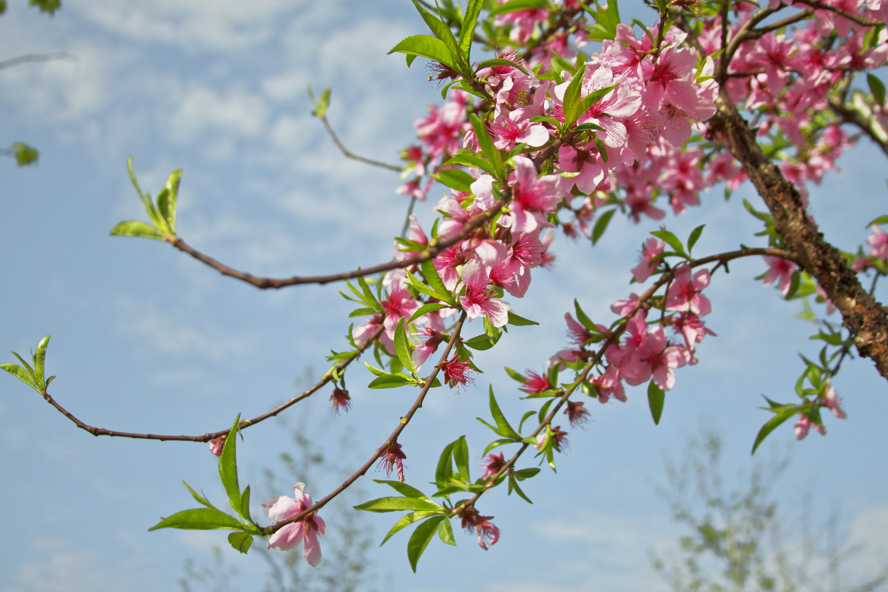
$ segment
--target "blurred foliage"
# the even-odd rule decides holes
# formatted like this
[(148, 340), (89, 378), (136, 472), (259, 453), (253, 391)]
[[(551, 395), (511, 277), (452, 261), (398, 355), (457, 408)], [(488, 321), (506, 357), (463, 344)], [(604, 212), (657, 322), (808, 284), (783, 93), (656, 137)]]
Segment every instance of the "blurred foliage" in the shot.
[[(758, 462), (748, 475), (738, 475), (736, 488), (726, 489), (721, 465), (722, 445), (717, 431), (704, 429), (701, 436), (688, 441), (679, 466), (666, 460), (667, 486), (657, 491), (670, 503), (674, 521), (687, 529), (688, 533), (679, 537), (677, 552), (671, 551), (665, 556), (653, 554), (653, 566), (675, 592), (745, 592), (749, 591), (800, 592), (868, 592), (887, 589), (888, 567), (875, 576), (854, 575), (858, 582), (852, 585), (841, 585), (842, 565), (857, 547), (841, 542), (835, 518), (830, 518), (814, 528), (810, 527), (811, 505), (810, 499), (794, 505), (797, 516), (782, 509), (769, 490), (789, 466), (786, 456), (768, 463)], [(789, 529), (788, 524), (800, 525), (797, 532)]]

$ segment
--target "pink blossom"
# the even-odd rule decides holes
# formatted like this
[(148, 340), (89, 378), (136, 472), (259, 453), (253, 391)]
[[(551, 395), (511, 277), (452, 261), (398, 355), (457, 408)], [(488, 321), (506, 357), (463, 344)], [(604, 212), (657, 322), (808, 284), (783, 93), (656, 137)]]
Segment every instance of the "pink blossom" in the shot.
[(830, 386), (829, 381), (827, 381), (823, 398), (822, 405), (830, 409), (837, 418), (844, 419), (848, 416), (841, 407), (842, 399), (837, 396), (834, 389)]
[(488, 273), (478, 262), (473, 260), (466, 264), (463, 268), (461, 276), (465, 287), (465, 294), (460, 297), (461, 304), (469, 319), (481, 317), (487, 317), (493, 326), (502, 328), (508, 321), (508, 305), (496, 299), (492, 299), (488, 291), (489, 279)]
[(444, 374), (444, 382), (451, 387), (456, 387), (458, 393), (461, 386), (465, 386), (469, 383), (474, 384), (474, 380), (470, 374), (473, 370), (469, 361), (460, 361), (458, 355), (454, 355), (451, 359), (441, 364), (441, 368)]
[(491, 453), (483, 460), (482, 464), (484, 468), (484, 472), (481, 477), (482, 481), (490, 477), (500, 471), (505, 464), (504, 453), (500, 452), (499, 454), (495, 454)]
[(642, 255), (641, 260), (637, 266), (632, 268), (633, 276), (637, 282), (642, 283), (648, 279), (659, 263), (659, 259), (655, 264), (653, 261), (656, 257), (664, 252), (665, 242), (657, 240), (653, 238), (648, 238), (642, 248)]
[(702, 294), (702, 290), (707, 287), (710, 281), (710, 272), (706, 269), (697, 270), (692, 277), (690, 265), (684, 264), (678, 268), (667, 294), (667, 310), (680, 311), (688, 311), (699, 316), (703, 316), (711, 312), (711, 305), (707, 297)]
[[(317, 566), (321, 559), (321, 552), (317, 536), (325, 534), (325, 521), (312, 512), (299, 521), (286, 524), (270, 536), (268, 548), (273, 548), (281, 550), (290, 550), (301, 543), (303, 547), (303, 554), (310, 565)], [(311, 508), (313, 504), (309, 495), (303, 492), (304, 483), (297, 483), (294, 488), (294, 498), (283, 496), (276, 496), (261, 503), (268, 517), (278, 522), (287, 520)]]
[(500, 535), (499, 529), (490, 522), (494, 516), (481, 516), (474, 506), (463, 505), (456, 511), (461, 520), (461, 527), (478, 535), (478, 545), (484, 550), (488, 550), (488, 543), (493, 546), (498, 540)]
[(212, 453), (218, 457), (222, 455), (223, 446), (226, 439), (225, 435), (212, 439), (209, 443), (210, 449)]
[(559, 187), (561, 177), (557, 175), (546, 175), (538, 178), (536, 168), (531, 160), (523, 156), (516, 156), (512, 159), (515, 164), (514, 180), (512, 187), (511, 213), (501, 218), (501, 223), (509, 227), (516, 233), (531, 232), (542, 226), (548, 226), (549, 222), (545, 218), (545, 214), (551, 213), (561, 200), (562, 191)]
[(404, 469), (403, 460), (406, 459), (406, 455), (402, 450), (401, 444), (394, 442), (386, 447), (384, 454), (380, 458), (377, 466), (383, 468), (386, 472), (387, 476), (390, 476), (393, 469), (395, 468), (400, 482), (404, 483)]
[(763, 283), (765, 286), (769, 286), (776, 280), (778, 280), (778, 285), (780, 290), (785, 297), (788, 294), (791, 286), (792, 276), (797, 267), (793, 262), (779, 257), (763, 256), (769, 268)]
[(590, 412), (584, 406), (584, 402), (578, 402), (568, 401), (565, 412), (568, 416), (571, 427), (576, 427), (589, 421)]
[(529, 394), (538, 394), (551, 389), (554, 388), (547, 376), (541, 375), (533, 371), (527, 371), (523, 387), (518, 389)]
[(888, 235), (877, 226), (873, 225), (872, 228), (873, 234), (866, 239), (867, 244), (870, 246), (870, 256), (872, 257), (881, 259), (888, 262)]
[(822, 435), (825, 435), (826, 431), (824, 427), (820, 424), (811, 422), (811, 421), (806, 415), (801, 415), (800, 419), (795, 423), (794, 429), (797, 440), (801, 440), (806, 437), (811, 427), (812, 427)]
[(351, 400), (348, 391), (340, 388), (334, 388), (334, 390), (329, 399), (329, 400), (333, 402), (333, 409), (336, 414), (339, 414), (341, 409), (347, 412), (351, 409)]
[(665, 391), (670, 389), (676, 384), (673, 369), (683, 366), (689, 362), (691, 358), (689, 351), (683, 346), (669, 345), (663, 328), (659, 326), (650, 330), (646, 338), (638, 348), (634, 349), (629, 357), (624, 357), (620, 365), (620, 371), (628, 384), (635, 386), (647, 381), (652, 377), (655, 384)]

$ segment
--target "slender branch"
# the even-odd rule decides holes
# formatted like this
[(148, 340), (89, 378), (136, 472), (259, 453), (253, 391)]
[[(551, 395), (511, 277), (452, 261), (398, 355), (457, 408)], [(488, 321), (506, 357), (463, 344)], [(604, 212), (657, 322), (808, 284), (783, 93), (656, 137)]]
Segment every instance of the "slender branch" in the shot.
[(815, 0), (800, 0), (800, 2), (817, 9), (831, 12), (848, 19), (860, 25), (869, 27), (881, 25), (881, 22), (864, 18), (858, 14), (852, 13), (835, 6), (831, 6)]
[(873, 116), (872, 111), (867, 115), (857, 110), (846, 107), (845, 103), (830, 96), (829, 101), (830, 107), (837, 113), (847, 122), (858, 126), (888, 157), (888, 134), (885, 129)]
[[(164, 441), (181, 441), (208, 442), (215, 438), (228, 434), (230, 427), (214, 432), (196, 436), (180, 435), (166, 435), (126, 432), (95, 427), (85, 423), (59, 404), (47, 391), (43, 389), (41, 393), (44, 399), (78, 427), (95, 436), (105, 436)], [(280, 413), (284, 410), (298, 402), (310, 396), (332, 381), (333, 375), (329, 372), (322, 377), (320, 381), (308, 389), (268, 412), (251, 419), (240, 421), (240, 429), (244, 429), (261, 422)], [(377, 340), (385, 328), (381, 325), (363, 346), (359, 346), (354, 356), (341, 361), (337, 367), (340, 374)]]
[(167, 241), (179, 250), (188, 254), (224, 275), (237, 279), (261, 289), (278, 289), (289, 286), (308, 284), (323, 284), (372, 275), (395, 269), (408, 267), (432, 259), (445, 249), (463, 240), (498, 214), (505, 204), (506, 200), (498, 200), (490, 210), (476, 217), (457, 234), (444, 240), (432, 240), (424, 251), (407, 258), (373, 266), (336, 274), (313, 276), (295, 276), (287, 278), (274, 278), (260, 277), (234, 269), (196, 250), (178, 237), (167, 237)]
[(35, 54), (27, 54), (15, 57), (4, 61), (0, 61), (0, 70), (25, 63), (29, 63), (53, 61), (66, 61), (78, 63), (81, 59), (77, 56), (62, 52), (57, 53)]
[(383, 162), (378, 161), (357, 155), (351, 152), (344, 146), (335, 133), (328, 121), (325, 115), (318, 115), (326, 130), (337, 147), (338, 147), (345, 157), (370, 165), (398, 172), (402, 172), (402, 167)]
[[(629, 325), (622, 323), (615, 327), (605, 339), (598, 344), (597, 350), (590, 361), (585, 365), (574, 382), (560, 395), (556, 394), (560, 399), (534, 431), (527, 437), (536, 438), (549, 425), (574, 392), (585, 382), (589, 373), (600, 362), (608, 348), (619, 339)], [(737, 250), (713, 255), (685, 262), (692, 268), (698, 267), (712, 263), (717, 263), (716, 268), (736, 259), (751, 256), (774, 256), (797, 262), (795, 255), (788, 250), (775, 248), (756, 248), (743, 247)], [(648, 302), (660, 288), (671, 283), (678, 268), (676, 267), (659, 278), (640, 296), (630, 311), (624, 315), (623, 319), (630, 318), (640, 309), (649, 306)], [(463, 507), (475, 504), (479, 498), (496, 484), (500, 478), (508, 472), (531, 445), (524, 442), (517, 452), (495, 473), (488, 478), (487, 488), (461, 504)]]
[(797, 189), (783, 175), (779, 168), (770, 162), (757, 142), (754, 133), (723, 90), (717, 102), (718, 111), (710, 124), (725, 135), (732, 154), (740, 162), (773, 216), (776, 230), (781, 237), (786, 248), (794, 253), (801, 267), (816, 280), (842, 315), (844, 325), (850, 330), (859, 354), (874, 361), (879, 373), (888, 380), (888, 319), (881, 304), (863, 289), (856, 274), (850, 269), (838, 249), (826, 241), (814, 222), (808, 215)]
[(398, 437), (405, 428), (422, 405), (425, 398), (440, 370), (441, 363), (448, 359), (453, 348), (459, 337), (467, 315), (462, 312), (438, 364), (434, 368), (425, 381), (422, 389), (408, 412), (400, 419), (399, 423), (392, 433), (367, 461), (338, 487), (333, 491), (306, 510), (290, 518), (263, 529), (263, 534), (272, 534), (287, 524), (297, 522), (312, 513), (320, 509), (354, 483), (357, 479), (363, 475), (385, 454), (388, 447), (396, 442)]

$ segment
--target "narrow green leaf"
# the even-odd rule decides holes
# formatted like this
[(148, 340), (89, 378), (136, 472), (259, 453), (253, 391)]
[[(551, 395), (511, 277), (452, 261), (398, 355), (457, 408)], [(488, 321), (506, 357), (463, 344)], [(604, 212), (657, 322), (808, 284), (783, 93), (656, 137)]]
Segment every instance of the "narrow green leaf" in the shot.
[(163, 528), (171, 528), (197, 530), (228, 529), (234, 529), (239, 530), (249, 526), (229, 515), (215, 508), (197, 508), (178, 512), (160, 521), (149, 529), (151, 531)]
[(579, 110), (579, 106), (581, 98), (580, 94), (581, 92), (583, 79), (585, 74), (585, 63), (578, 68), (571, 81), (564, 93), (562, 102), (565, 126), (569, 127), (573, 125), (581, 114)]
[(236, 444), (240, 414), (238, 415), (224, 442), (222, 452), (219, 459), (219, 471), (222, 483), (228, 496), (231, 508), (240, 513), (241, 503), (241, 494), (238, 483), (236, 453)]
[(399, 319), (395, 331), (394, 344), (396, 355), (401, 364), (415, 376), (417, 372), (411, 356), (411, 348), (408, 339), (404, 319)]
[(529, 503), (533, 504), (529, 497), (524, 493), (518, 485), (517, 480), (513, 477), (515, 476), (510, 474), (508, 484), (508, 494), (510, 494), (514, 491), (523, 499)]
[(444, 308), (448, 308), (448, 305), (440, 302), (435, 302), (426, 304), (421, 307), (412, 315), (408, 321), (410, 324), (420, 317), (426, 314), (431, 313)]
[(510, 0), (510, 1), (500, 4), (490, 11), (490, 16), (494, 16), (518, 11), (545, 8), (546, 4), (546, 0)]
[(414, 384), (414, 380), (402, 374), (387, 374), (378, 377), (368, 384), (368, 388), (375, 389), (396, 388), (410, 384)]
[(183, 481), (183, 483), (189, 491), (195, 500), (207, 507), (212, 508), (216, 507), (211, 503), (204, 497), (196, 492), (188, 483)]
[(444, 519), (440, 524), (437, 530), (439, 537), (444, 543), (449, 545), (456, 546), (456, 544), (450, 520)]
[(582, 98), (577, 107), (577, 120), (584, 114), (613, 90), (618, 86), (616, 85), (611, 85), (611, 86), (599, 89)]
[[(507, 438), (503, 438), (490, 443), (485, 449), (481, 457), (486, 457), (490, 451), (500, 446), (508, 444), (512, 444), (516, 442), (514, 439)], [(483, 423), (492, 429), (494, 428), (482, 420), (482, 424)]]
[(36, 385), (41, 388), (45, 388), (44, 379), (44, 370), (46, 351), (51, 335), (46, 335), (38, 344), (34, 356), (34, 374)]
[(381, 547), (390, 538), (395, 534), (407, 526), (416, 522), (439, 514), (439, 512), (423, 511), (418, 511), (406, 515), (399, 519), (386, 535), (380, 544)]
[(884, 83), (877, 77), (871, 73), (867, 73), (867, 81), (876, 103), (881, 106), (885, 106), (886, 90)]
[(510, 311), (508, 313), (508, 324), (515, 326), (526, 326), (539, 325), (539, 323), (522, 317)]
[(236, 550), (243, 554), (247, 554), (247, 553), (251, 546), (253, 541), (253, 534), (246, 532), (235, 532), (229, 534), (228, 537), (229, 544)]
[(499, 178), (503, 176), (503, 163), (501, 153), (494, 145), (486, 125), (475, 113), (470, 115), (470, 121), (483, 155), (492, 163), (496, 172), (493, 176)]
[(34, 382), (34, 380), (30, 373), (23, 368), (13, 363), (6, 363), (4, 364), (0, 364), (0, 369), (4, 370), (14, 376), (18, 378), (34, 389), (39, 391)]
[(514, 67), (530, 77), (528, 70), (521, 65), (511, 60), (500, 58), (493, 58), (480, 62), (478, 65), (478, 70), (490, 67)]
[(389, 51), (389, 54), (397, 52), (408, 54), (408, 58), (411, 56), (421, 56), (439, 62), (452, 69), (458, 71), (459, 67), (454, 61), (445, 44), (437, 38), (426, 35), (418, 35), (405, 38)]
[(452, 453), (455, 443), (455, 441), (447, 445), (441, 452), (436, 470), (435, 482), (438, 487), (442, 487), (449, 482), (452, 474)]
[(479, 351), (484, 351), (493, 347), (499, 339), (499, 334), (494, 338), (486, 334), (482, 334), (464, 341), (463, 344), (466, 346)]
[(500, 431), (498, 432), (501, 436), (514, 439), (518, 441), (521, 437), (510, 425), (501, 410), (497, 403), (491, 386), (489, 390), (489, 404), (492, 416), (494, 419)]
[(604, 233), (610, 222), (617, 210), (615, 209), (611, 209), (604, 212), (596, 221), (593, 227), (592, 235), (591, 236), (592, 244), (595, 245)]
[[(460, 46), (450, 28), (441, 20), (435, 15), (424, 9), (417, 0), (413, 0), (415, 6), (431, 31), (445, 46), (454, 64), (459, 64), (464, 61), (463, 57), (460, 51)], [(462, 67), (456, 67), (455, 70), (462, 71)]]
[(169, 176), (162, 191), (158, 195), (157, 201), (159, 210), (161, 214), (166, 222), (171, 235), (175, 235), (177, 200), (179, 185), (182, 173), (181, 168), (172, 172)]
[(884, 215), (876, 218), (864, 227), (868, 228), (872, 226), (876, 226), (886, 224), (888, 224), (888, 215)]
[(31, 365), (27, 362), (17, 352), (13, 351), (11, 353), (20, 361), (23, 366), (29, 373), (32, 378), (32, 380), (36, 380), (36, 374), (34, 370)]
[(417, 562), (435, 534), (441, 521), (445, 520), (445, 516), (436, 516), (428, 519), (417, 527), (411, 536), (408, 542), (407, 551), (409, 561), (414, 572), (416, 571)]
[[(431, 503), (431, 500), (423, 493), (419, 490), (405, 483), (393, 480), (374, 480), (376, 483), (388, 485), (406, 497), (411, 497), (423, 499)], [(436, 505), (436, 507), (441, 507)]]
[(660, 420), (665, 400), (665, 392), (651, 379), (648, 389), (648, 397), (651, 413), (655, 424), (658, 424)]
[(460, 32), (459, 41), (459, 48), (466, 62), (470, 62), (470, 54), (476, 26), (479, 15), (485, 0), (469, 0), (467, 5)]
[(250, 513), (250, 486), (248, 485), (242, 493), (238, 510), (239, 515), (249, 522), (253, 522)]
[(471, 483), (469, 464), (469, 452), (465, 436), (462, 436), (454, 442), (453, 455), (454, 462), (462, 480), (466, 483)]
[(439, 182), (449, 187), (465, 193), (471, 193), (470, 186), (476, 179), (461, 169), (439, 169), (434, 177)]
[(461, 151), (440, 166), (455, 166), (453, 165), (466, 166), (482, 170), (493, 176), (497, 175), (496, 169), (491, 162), (480, 155)]
[(687, 246), (689, 254), (700, 237), (705, 226), (705, 223), (695, 228), (690, 234), (687, 242)]
[(788, 419), (796, 414), (798, 410), (795, 406), (791, 408), (787, 408), (779, 412), (762, 426), (755, 439), (751, 454), (754, 454), (758, 447), (771, 432)]
[(132, 157), (129, 157), (127, 161), (128, 171), (131, 182), (140, 197), (145, 201), (145, 196), (140, 187), (137, 181), (136, 176), (134, 172), (133, 167)]
[(540, 469), (536, 467), (531, 467), (533, 468), (529, 468), (518, 470), (513, 472), (513, 474), (518, 481), (522, 481), (526, 479), (534, 476), (540, 472)]
[(363, 503), (353, 507), (357, 510), (381, 513), (386, 512), (410, 510), (441, 511), (442, 507), (428, 500), (414, 497), (383, 497)]
[(117, 224), (111, 231), (110, 235), (125, 236), (130, 236), (154, 239), (163, 240), (163, 235), (154, 227), (144, 222), (138, 221), (125, 221)]
[(652, 235), (663, 240), (678, 254), (687, 257), (684, 247), (679, 239), (671, 232), (662, 228), (661, 230), (651, 232)]

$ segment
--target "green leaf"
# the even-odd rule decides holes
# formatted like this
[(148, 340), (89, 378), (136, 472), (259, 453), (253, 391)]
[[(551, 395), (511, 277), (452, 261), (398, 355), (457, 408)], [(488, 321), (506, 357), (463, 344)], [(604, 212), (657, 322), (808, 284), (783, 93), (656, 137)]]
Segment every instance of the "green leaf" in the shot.
[(494, 145), (486, 125), (475, 113), (470, 115), (470, 121), (483, 155), (491, 162), (495, 171), (494, 177), (499, 178), (503, 177), (503, 163), (501, 153)]
[(615, 209), (611, 209), (604, 212), (596, 221), (593, 227), (592, 235), (591, 236), (592, 244), (595, 245), (604, 233), (610, 222), (617, 210)]
[[(530, 73), (522, 65), (510, 60), (502, 58), (493, 58), (480, 62), (478, 65), (478, 70), (490, 67), (514, 67), (530, 77)], [(559, 123), (561, 121), (555, 120)]]
[(7, 151), (13, 153), (15, 157), (17, 166), (26, 166), (37, 162), (39, 155), (38, 150), (22, 142), (14, 142)]
[(577, 300), (575, 298), (574, 302), (575, 306), (575, 310), (577, 317), (578, 322), (582, 324), (584, 328), (597, 332), (601, 332), (600, 331), (593, 321), (587, 316), (581, 308)]
[(395, 331), (394, 344), (396, 355), (401, 364), (415, 376), (417, 372), (411, 357), (411, 350), (406, 331), (404, 319), (399, 319)]
[(456, 544), (450, 520), (444, 519), (440, 524), (437, 530), (439, 537), (444, 543), (449, 545), (456, 546)]
[(171, 528), (197, 530), (228, 529), (234, 529), (239, 530), (249, 526), (229, 515), (215, 508), (197, 508), (178, 512), (160, 521), (149, 529), (151, 531), (163, 528)]
[(460, 32), (459, 41), (459, 48), (466, 61), (469, 62), (472, 43), (474, 37), (474, 33), (479, 15), (485, 0), (469, 0), (467, 5)]
[(250, 513), (250, 486), (248, 485), (242, 493), (238, 510), (239, 515), (248, 521), (252, 523), (252, 519)]
[(422, 263), (420, 268), (425, 279), (429, 286), (439, 294), (439, 299), (452, 304), (454, 300), (448, 289), (445, 286), (434, 265), (433, 260), (427, 260)]
[(189, 484), (183, 481), (183, 483), (189, 491), (195, 500), (207, 507), (212, 508), (216, 507), (211, 503), (204, 497), (191, 488)]
[(384, 497), (362, 503), (353, 508), (357, 510), (381, 513), (396, 511), (413, 510), (432, 511), (439, 512), (444, 509), (437, 504), (428, 500), (417, 497)]
[(651, 379), (648, 389), (648, 397), (651, 413), (655, 424), (658, 424), (660, 420), (665, 400), (665, 392)]
[(368, 388), (375, 389), (396, 388), (410, 384), (414, 384), (414, 380), (402, 374), (385, 374), (378, 377), (368, 384)]
[(381, 547), (390, 538), (399, 531), (413, 523), (440, 514), (439, 512), (423, 511), (418, 511), (406, 515), (399, 519), (386, 535), (380, 545)]
[(446, 518), (443, 516), (436, 516), (428, 519), (418, 526), (411, 536), (408, 542), (407, 551), (409, 561), (414, 572), (416, 571), (417, 562), (435, 534), (439, 525)]
[(864, 227), (868, 228), (872, 226), (876, 226), (884, 224), (888, 224), (888, 215), (884, 215), (876, 218)]
[(411, 55), (424, 57), (439, 62), (452, 69), (458, 71), (459, 67), (453, 60), (446, 45), (441, 41), (434, 37), (426, 35), (416, 35), (404, 39), (400, 42), (388, 52), (389, 54), (397, 52), (408, 54), (408, 60)]
[(229, 544), (236, 550), (243, 554), (247, 554), (247, 553), (251, 546), (253, 541), (253, 535), (248, 532), (235, 532), (229, 534), (228, 537)]
[(125, 236), (130, 236), (154, 239), (163, 240), (163, 235), (154, 227), (144, 222), (138, 221), (125, 221), (117, 224), (111, 231), (110, 235)]
[(867, 81), (876, 103), (881, 106), (885, 106), (886, 90), (884, 83), (877, 77), (870, 73), (867, 73)]
[[(393, 480), (374, 480), (376, 483), (388, 485), (406, 497), (413, 497), (423, 499), (429, 502), (432, 502), (426, 495), (419, 490), (405, 483)], [(436, 505), (436, 507), (441, 507)]]
[(426, 314), (431, 313), (444, 308), (448, 308), (448, 305), (440, 302), (435, 302), (426, 304), (421, 307), (412, 315), (408, 321), (409, 324), (413, 322), (420, 317)]
[(465, 436), (462, 436), (454, 442), (453, 453), (453, 458), (457, 469), (462, 479), (465, 483), (471, 483), (470, 472), (468, 463), (469, 459), (469, 452)]
[(510, 496), (513, 490), (523, 499), (529, 503), (533, 504), (529, 497), (524, 493), (518, 485), (517, 481), (514, 476), (514, 474), (509, 476), (508, 485), (508, 493)]
[(424, 9), (417, 0), (413, 0), (415, 6), (430, 29), (434, 34), (443, 44), (451, 57), (452, 63), (461, 65), (453, 68), (455, 70), (462, 71), (461, 62), (465, 61), (460, 51), (460, 46), (448, 25), (441, 20), (435, 15)]
[[(577, 107), (577, 119), (584, 114), (614, 89), (618, 86), (616, 85), (611, 85), (611, 86), (599, 89), (582, 98)], [(603, 157), (606, 161), (606, 157), (604, 154)]]
[(484, 351), (493, 347), (498, 341), (501, 335), (501, 332), (494, 337), (486, 334), (479, 335), (464, 341), (463, 344), (466, 346), (479, 351)]
[(482, 170), (493, 176), (497, 175), (496, 169), (491, 162), (480, 155), (461, 151), (448, 160), (448, 161), (440, 166), (466, 166)]
[(316, 100), (310, 84), (308, 86), (308, 93), (314, 108), (311, 114), (316, 117), (323, 118), (325, 115), (330, 103), (331, 88), (327, 88), (323, 91), (319, 100)]
[(165, 222), (170, 235), (175, 235), (177, 197), (180, 179), (182, 174), (181, 168), (172, 172), (169, 176), (163, 189), (158, 195), (157, 200), (158, 208)]
[(661, 230), (651, 232), (652, 235), (663, 240), (678, 254), (687, 257), (684, 247), (679, 239), (671, 232), (662, 228)]
[(526, 326), (539, 325), (539, 323), (522, 317), (510, 311), (508, 313), (508, 324), (515, 326)]
[(47, 335), (38, 343), (34, 357), (34, 376), (37, 387), (45, 388), (44, 377), (44, 370), (46, 350), (51, 336)]
[(705, 226), (705, 223), (695, 228), (690, 234), (687, 243), (688, 252), (690, 253), (696, 243), (700, 237)]
[(461, 169), (439, 169), (434, 177), (439, 182), (449, 187), (465, 193), (471, 193), (470, 186), (476, 179)]
[(496, 423), (498, 428), (497, 433), (506, 438), (511, 438), (515, 440), (520, 440), (521, 436), (511, 427), (497, 403), (491, 386), (489, 390), (489, 405), (492, 416)]
[(455, 441), (447, 445), (441, 452), (436, 470), (435, 484), (440, 487), (449, 482), (452, 474), (452, 453)]
[(574, 74), (572, 79), (564, 93), (562, 104), (563, 102), (564, 123), (565, 127), (569, 127), (573, 125), (582, 113), (579, 109), (581, 97), (580, 95), (582, 88), (583, 79), (585, 74), (585, 64), (583, 64)]
[(219, 459), (219, 471), (222, 483), (228, 496), (231, 508), (240, 513), (241, 503), (241, 495), (238, 483), (236, 453), (236, 442), (240, 415), (238, 415), (224, 442), (222, 452)]
[(751, 454), (754, 454), (758, 447), (771, 432), (788, 419), (793, 416), (798, 412), (798, 408), (794, 407), (790, 407), (779, 411), (777, 414), (764, 424), (757, 435), (752, 448)]
[(518, 11), (544, 8), (546, 5), (546, 0), (510, 0), (510, 1), (500, 4), (490, 11), (490, 16), (494, 16)]
[(39, 390), (35, 384), (33, 378), (29, 372), (16, 364), (10, 363), (6, 363), (4, 364), (0, 364), (0, 369), (4, 370), (14, 376), (18, 378), (39, 392)]

